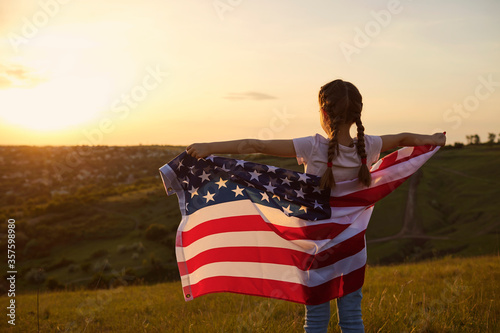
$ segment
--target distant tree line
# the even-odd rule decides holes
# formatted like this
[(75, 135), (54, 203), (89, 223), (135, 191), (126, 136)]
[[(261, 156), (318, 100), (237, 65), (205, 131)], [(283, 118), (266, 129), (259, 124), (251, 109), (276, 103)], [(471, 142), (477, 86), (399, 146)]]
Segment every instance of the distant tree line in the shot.
[[(481, 142), (481, 137), (477, 134), (470, 135), (466, 135), (466, 139), (467, 145), (473, 145), (488, 144), (486, 145), (500, 144), (500, 134), (499, 132), (498, 137), (496, 133), (488, 133), (488, 139), (485, 143)], [(459, 142), (455, 142), (454, 147), (456, 148), (460, 148), (464, 146), (464, 144)]]

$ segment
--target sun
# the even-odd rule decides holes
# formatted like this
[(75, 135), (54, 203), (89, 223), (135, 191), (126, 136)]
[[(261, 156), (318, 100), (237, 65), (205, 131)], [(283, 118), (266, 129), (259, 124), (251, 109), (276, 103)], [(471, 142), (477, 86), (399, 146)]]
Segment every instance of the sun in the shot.
[(0, 100), (2, 104), (0, 111), (0, 118), (6, 122), (32, 130), (43, 131), (54, 131), (67, 129), (88, 122), (97, 117), (101, 112), (106, 110), (106, 105), (109, 94), (109, 84), (107, 79), (102, 77), (86, 78), (72, 76), (55, 79), (41, 83), (31, 88), (13, 88), (0, 90)]

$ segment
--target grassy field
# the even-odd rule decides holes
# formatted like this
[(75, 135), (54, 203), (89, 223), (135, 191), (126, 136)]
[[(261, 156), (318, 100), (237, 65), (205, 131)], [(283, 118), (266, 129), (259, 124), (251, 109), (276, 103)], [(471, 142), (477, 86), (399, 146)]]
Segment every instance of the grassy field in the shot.
[[(249, 332), (302, 332), (304, 309), (302, 305), (289, 302), (235, 294), (218, 294), (206, 295), (187, 303), (183, 299), (179, 281), (148, 286), (129, 286), (106, 290), (96, 290), (41, 292), (39, 296), (39, 310), (37, 315), (37, 293), (16, 296), (16, 327), (9, 327), (5, 315), (0, 327), (3, 332), (37, 332), (39, 321), (40, 332)], [(500, 290), (500, 257), (496, 255), (467, 258), (445, 258), (401, 265), (368, 267), (364, 289), (363, 310), (366, 332), (498, 332), (500, 328), (500, 308), (498, 301)], [(335, 310), (333, 305), (329, 332), (338, 332)], [(2, 296), (2, 304), (6, 305), (7, 299)]]
[(421, 179), (418, 186), (415, 218), (426, 238), (401, 238), (379, 243), (371, 243), (371, 241), (397, 234), (401, 230), (409, 184), (405, 182), (401, 187), (376, 204), (367, 232), (369, 264), (407, 262), (453, 254), (463, 256), (472, 256), (495, 253), (500, 250), (500, 219), (500, 206), (498, 202), (500, 179), (500, 168), (492, 166), (500, 165), (500, 146), (468, 146), (461, 149), (444, 149), (440, 151), (423, 166)]

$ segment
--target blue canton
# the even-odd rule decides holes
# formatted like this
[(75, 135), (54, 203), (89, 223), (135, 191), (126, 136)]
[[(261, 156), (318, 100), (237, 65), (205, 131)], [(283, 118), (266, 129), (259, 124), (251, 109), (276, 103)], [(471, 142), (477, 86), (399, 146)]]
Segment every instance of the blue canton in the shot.
[(175, 173), (184, 192), (186, 205), (186, 213), (191, 214), (201, 208), (226, 202), (241, 200), (248, 200), (263, 205), (279, 209), (288, 216), (292, 216), (311, 221), (326, 219), (330, 218), (331, 212), (329, 202), (330, 189), (325, 190), (320, 188), (320, 177), (262, 164), (210, 155), (205, 159), (197, 159), (184, 152), (167, 164)]

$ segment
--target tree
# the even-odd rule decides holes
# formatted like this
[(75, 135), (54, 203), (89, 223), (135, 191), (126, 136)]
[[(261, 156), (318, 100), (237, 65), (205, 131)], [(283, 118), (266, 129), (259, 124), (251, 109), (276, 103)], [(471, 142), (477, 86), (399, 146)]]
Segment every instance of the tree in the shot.
[(479, 144), (481, 143), (480, 138), (478, 134), (476, 134), (472, 136), (472, 144)]
[(469, 145), (472, 144), (472, 135), (466, 135), (467, 144)]
[(494, 133), (488, 133), (488, 144), (494, 144), (496, 138), (496, 134)]

